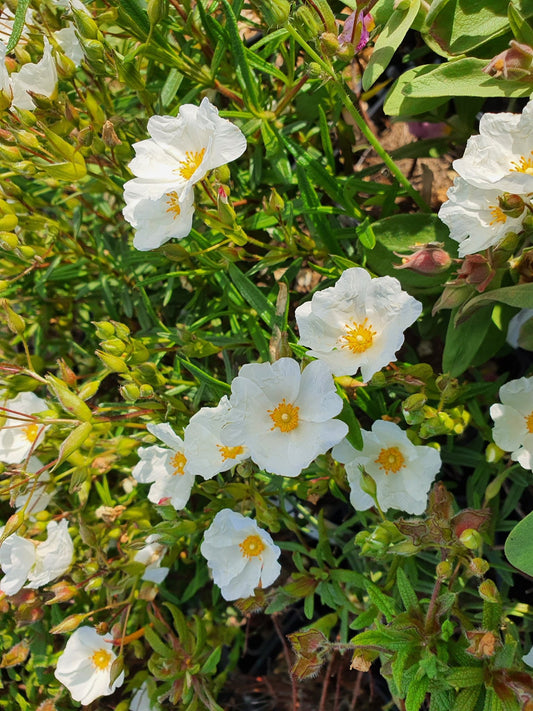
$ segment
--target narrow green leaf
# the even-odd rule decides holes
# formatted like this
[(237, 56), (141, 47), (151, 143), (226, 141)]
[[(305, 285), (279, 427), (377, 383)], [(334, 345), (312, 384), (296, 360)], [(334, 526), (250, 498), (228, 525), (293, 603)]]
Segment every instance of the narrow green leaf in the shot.
[(298, 162), (296, 169), (298, 184), (305, 207), (304, 218), (311, 234), (314, 238), (320, 241), (327, 247), (330, 252), (337, 252), (337, 243), (329, 220), (326, 216), (319, 213), (311, 212), (314, 208), (320, 207), (320, 201), (316, 191), (306, 171)]
[(398, 567), (396, 575), (397, 575), (396, 581), (399, 593), (405, 608), (407, 612), (418, 609), (419, 605), (418, 598), (415, 591), (403, 569)]
[(459, 689), (467, 687), (473, 687), (484, 683), (484, 669), (480, 666), (465, 666), (453, 668), (446, 678), (447, 683), (453, 687)]
[(429, 681), (428, 677), (424, 675), (419, 679), (415, 678), (410, 682), (407, 690), (407, 694), (405, 698), (405, 707), (406, 711), (419, 711), (425, 698), (428, 689)]
[(150, 31), (150, 24), (147, 12), (144, 9), (138, 0), (119, 0), (119, 4), (122, 9), (130, 20), (143, 35), (148, 35)]
[(529, 25), (513, 3), (510, 1), (508, 8), (508, 17), (510, 26), (514, 36), (517, 41), (533, 47), (533, 28)]
[(533, 283), (525, 283), (493, 290), (485, 292), (469, 300), (460, 310), (454, 324), (459, 325), (466, 321), (478, 309), (488, 304), (496, 302), (502, 303), (519, 308), (533, 308)]
[(228, 271), (230, 278), (242, 297), (257, 313), (260, 318), (265, 322), (268, 327), (271, 327), (275, 317), (275, 307), (264, 295), (258, 287), (233, 264), (228, 264)]
[(367, 91), (385, 70), (389, 64), (396, 50), (400, 45), (411, 26), (418, 13), (420, 6), (420, 0), (412, 0), (406, 10), (399, 6), (394, 10), (382, 31), (380, 33), (374, 47), (372, 55), (363, 75), (362, 80), (363, 89)]
[(213, 377), (191, 361), (176, 355), (176, 358), (183, 366), (186, 369), (200, 381), (212, 387), (216, 392), (220, 392), (223, 394), (228, 394), (231, 390), (231, 386)]
[(477, 685), (466, 688), (464, 688), (458, 693), (451, 711), (474, 711), (475, 708), (482, 689), (481, 685)]
[(222, 647), (218, 645), (211, 653), (208, 658), (204, 663), (201, 669), (201, 674), (205, 674), (209, 675), (214, 673), (216, 670), (221, 657)]
[(230, 43), (230, 48), (236, 64), (236, 68), (237, 78), (243, 91), (243, 97), (247, 106), (257, 109), (259, 108), (258, 90), (257, 81), (253, 75), (248, 64), (244, 46), (240, 36), (236, 17), (231, 6), (227, 0), (222, 0), (227, 22), (227, 27)]
[(31, 0), (18, 0), (16, 5), (15, 18), (13, 24), (13, 29), (6, 48), (6, 54), (10, 53), (16, 46), (19, 40), (23, 30), (25, 21), (26, 12)]
[(337, 385), (337, 392), (343, 400), (343, 407), (341, 412), (338, 416), (339, 419), (346, 423), (349, 429), (346, 437), (351, 445), (358, 451), (362, 450), (363, 446), (363, 442), (360, 425), (352, 406), (344, 389)]
[(162, 657), (168, 659), (172, 657), (174, 653), (171, 648), (167, 646), (151, 627), (147, 624), (144, 629), (144, 636), (146, 640), (152, 649), (154, 651)]

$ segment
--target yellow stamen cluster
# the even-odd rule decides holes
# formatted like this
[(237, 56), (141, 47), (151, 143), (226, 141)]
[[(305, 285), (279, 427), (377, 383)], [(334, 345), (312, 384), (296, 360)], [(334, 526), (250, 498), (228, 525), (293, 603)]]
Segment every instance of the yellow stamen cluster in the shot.
[(217, 448), (220, 452), (222, 457), (223, 462), (231, 459), (235, 459), (239, 455), (243, 454), (244, 450), (244, 446), (238, 446), (230, 447), (222, 445), (216, 444)]
[(362, 323), (353, 322), (345, 325), (345, 334), (342, 338), (342, 348), (348, 348), (352, 353), (357, 354), (362, 353), (369, 349), (372, 345), (374, 336), (376, 336), (376, 331), (374, 331), (371, 324), (367, 325), (368, 319), (366, 317)]
[(267, 410), (274, 424), (271, 431), (277, 427), (283, 432), (289, 432), (293, 430), (298, 426), (299, 420), (299, 407), (298, 407), (286, 402), (284, 397), (274, 410)]
[(166, 194), (167, 199), (166, 203), (169, 207), (165, 211), (172, 214), (173, 220), (180, 216), (181, 210), (179, 202), (178, 195), (175, 191)]
[(185, 180), (189, 180), (197, 170), (203, 159), (205, 152), (205, 148), (202, 148), (201, 151), (187, 151), (185, 160), (180, 162), (180, 167), (177, 171)]
[(265, 546), (260, 536), (256, 535), (248, 535), (239, 545), (243, 557), (247, 557), (249, 558), (259, 556), (265, 550)]
[(91, 661), (96, 669), (101, 670), (106, 670), (110, 666), (112, 658), (111, 653), (107, 650), (102, 648), (94, 652), (91, 657)]
[(185, 455), (181, 452), (176, 452), (171, 459), (171, 463), (174, 468), (173, 475), (184, 475), (184, 468), (187, 462)]
[(375, 462), (384, 470), (386, 475), (393, 473), (397, 473), (404, 465), (405, 459), (400, 450), (396, 447), (389, 447), (381, 450), (379, 455)]
[(493, 218), (489, 224), (492, 225), (496, 223), (505, 223), (507, 219), (507, 216), (499, 206), (489, 206), (490, 211)]
[(37, 438), (39, 430), (39, 425), (35, 423), (26, 426), (22, 428), (25, 436), (30, 443), (34, 443)]
[(518, 172), (533, 175), (533, 150), (529, 156), (521, 156), (519, 160), (511, 162), (511, 172)]
[(529, 433), (533, 433), (533, 412), (532, 412), (525, 418), (526, 420), (526, 426)]

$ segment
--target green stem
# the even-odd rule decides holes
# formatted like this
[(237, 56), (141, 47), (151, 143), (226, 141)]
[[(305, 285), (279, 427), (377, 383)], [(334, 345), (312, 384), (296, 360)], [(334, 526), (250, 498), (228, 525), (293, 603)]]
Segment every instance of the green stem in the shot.
[(431, 211), (430, 208), (422, 197), (412, 186), (408, 178), (404, 175), (367, 125), (344, 86), (337, 73), (330, 64), (325, 61), (300, 35), (292, 25), (288, 24), (284, 27), (293, 38), (321, 68), (335, 84), (343, 104), (350, 114), (360, 131), (390, 172), (413, 200), (423, 211)]

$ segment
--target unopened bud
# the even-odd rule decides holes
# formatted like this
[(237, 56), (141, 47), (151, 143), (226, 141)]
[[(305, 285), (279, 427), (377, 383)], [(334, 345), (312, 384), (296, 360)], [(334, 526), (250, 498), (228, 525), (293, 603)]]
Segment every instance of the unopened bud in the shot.
[(105, 340), (101, 343), (102, 348), (105, 352), (119, 357), (124, 355), (125, 351), (125, 344), (118, 338), (113, 338)]
[(495, 56), (487, 66), (483, 67), (482, 71), (494, 77), (502, 77), (507, 80), (524, 81), (531, 81), (533, 77), (533, 47), (516, 41), (511, 39), (509, 48)]
[(5, 145), (0, 143), (0, 158), (8, 162), (18, 162), (23, 160), (23, 156), (19, 149), (17, 145)]
[(409, 269), (417, 273), (430, 276), (439, 274), (449, 269), (453, 261), (448, 252), (443, 249), (443, 243), (428, 243), (418, 248), (412, 247), (415, 251), (409, 255), (404, 255), (394, 252), (396, 256), (402, 257), (402, 263), (399, 265), (394, 265), (394, 269)]
[(6, 299), (0, 299), (0, 308), (5, 312), (6, 316), (7, 324), (10, 330), (15, 333), (19, 335), (23, 335), (25, 328), (25, 323), (23, 318), (13, 310)]
[(375, 499), (376, 495), (376, 483), (374, 479), (367, 472), (363, 470), (361, 474), (360, 486), (363, 491)]
[(106, 120), (102, 128), (102, 139), (105, 145), (111, 148), (118, 145), (122, 143), (115, 131), (114, 125), (110, 120)]
[(524, 212), (525, 204), (521, 196), (516, 194), (505, 193), (498, 197), (499, 206), (504, 214), (512, 218), (518, 218)]
[(482, 538), (478, 531), (471, 528), (466, 528), (460, 535), (459, 540), (464, 546), (470, 550), (474, 550), (480, 548), (482, 544)]
[(91, 612), (85, 613), (74, 614), (67, 617), (62, 622), (50, 629), (50, 633), (55, 634), (69, 632), (73, 631), (78, 628), (85, 618), (92, 614)]
[(339, 50), (339, 44), (336, 33), (327, 32), (323, 32), (320, 36), (320, 45), (324, 54), (330, 57), (334, 56)]
[(54, 595), (53, 599), (47, 600), (45, 604), (50, 605), (59, 602), (65, 602), (74, 598), (78, 593), (78, 589), (73, 585), (65, 581), (61, 581), (56, 583), (48, 588)]
[(273, 27), (281, 26), (287, 22), (290, 14), (290, 5), (288, 0), (249, 0), (252, 6), (261, 16), (267, 25)]
[(228, 199), (228, 191), (222, 186), (220, 186), (218, 191), (217, 202), (217, 211), (219, 219), (226, 225), (230, 226), (235, 224), (236, 214)]
[(436, 567), (437, 577), (442, 580), (449, 578), (452, 572), (452, 566), (449, 561), (441, 561)]
[(490, 579), (486, 579), (479, 585), (478, 590), (481, 597), (488, 602), (495, 603), (499, 603), (501, 599), (499, 592), (495, 583)]
[(20, 510), (11, 515), (3, 528), (2, 532), (0, 536), (0, 545), (11, 535), (17, 531), (22, 525), (24, 521), (24, 514), (22, 510)]
[(324, 27), (317, 13), (309, 6), (304, 5), (295, 10), (293, 22), (303, 37), (308, 40), (317, 38), (324, 30)]
[(86, 126), (79, 131), (76, 138), (79, 145), (86, 147), (91, 145), (93, 141), (94, 137), (94, 130), (92, 126)]
[(272, 188), (267, 202), (265, 206), (265, 212), (268, 214), (279, 214), (283, 209), (285, 205), (283, 198), (278, 193), (275, 188)]
[(147, 7), (147, 12), (150, 23), (152, 27), (166, 17), (168, 10), (168, 4), (166, 0), (148, 0)]
[(4, 214), (0, 219), (0, 230), (9, 232), (13, 230), (18, 224), (18, 219), (16, 215), (12, 214)]
[(126, 383), (120, 388), (120, 392), (122, 396), (126, 401), (130, 401), (135, 402), (140, 396), (140, 389), (136, 384), (132, 383)]
[(72, 11), (74, 18), (76, 28), (81, 38), (91, 40), (99, 40), (100, 42), (103, 40), (103, 36), (99, 29), (97, 24), (91, 16), (86, 11), (77, 9), (73, 6)]
[(140, 397), (144, 399), (149, 399), (153, 397), (154, 395), (154, 390), (152, 386), (148, 384), (145, 383), (140, 386)]
[(18, 246), (19, 242), (18, 238), (16, 234), (12, 232), (0, 231), (0, 246), (4, 249), (9, 250), (14, 249)]
[(96, 334), (98, 338), (102, 339), (106, 339), (110, 338), (115, 335), (115, 328), (113, 324), (109, 322), (105, 321), (100, 321), (96, 322), (93, 322), (93, 324), (96, 328)]
[(123, 359), (112, 354), (97, 350), (96, 355), (101, 359), (104, 364), (110, 371), (120, 373), (125, 373), (129, 371), (128, 367)]
[(477, 557), (471, 560), (469, 566), (470, 571), (477, 577), (483, 577), (487, 573), (490, 568), (489, 562), (481, 558)]

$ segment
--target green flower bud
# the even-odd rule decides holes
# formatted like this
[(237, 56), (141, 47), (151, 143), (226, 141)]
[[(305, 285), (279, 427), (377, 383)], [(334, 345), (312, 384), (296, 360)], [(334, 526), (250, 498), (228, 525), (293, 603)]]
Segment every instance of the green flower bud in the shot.
[(114, 355), (97, 350), (96, 355), (101, 359), (104, 364), (110, 371), (120, 373), (126, 373), (130, 371), (128, 367), (123, 359)]
[(25, 323), (23, 318), (13, 310), (6, 299), (0, 299), (0, 308), (5, 312), (7, 324), (10, 330), (14, 333), (21, 335), (24, 333), (25, 327)]
[(19, 242), (17, 235), (12, 232), (2, 231), (0, 233), (0, 246), (4, 249), (9, 250), (14, 249), (18, 246)]
[(102, 348), (105, 352), (119, 357), (124, 355), (125, 351), (125, 344), (118, 338), (113, 338), (105, 340), (101, 343)]
[(313, 39), (319, 36), (324, 30), (324, 28), (319, 16), (311, 7), (305, 6), (301, 6), (296, 11), (294, 15), (294, 24), (305, 39)]
[(285, 24), (289, 18), (290, 12), (290, 5), (288, 0), (250, 0), (250, 3), (255, 10), (259, 13), (267, 25), (277, 27)]
[(499, 603), (501, 599), (500, 595), (495, 583), (492, 580), (488, 579), (482, 582), (478, 587), (478, 591), (481, 597), (488, 602), (495, 603)]
[(120, 388), (120, 392), (122, 396), (126, 401), (130, 401), (135, 402), (140, 396), (140, 389), (136, 384), (132, 383), (126, 383)]
[(459, 538), (460, 542), (467, 548), (470, 550), (474, 550), (480, 548), (482, 545), (482, 538), (478, 531), (472, 528), (464, 529)]

